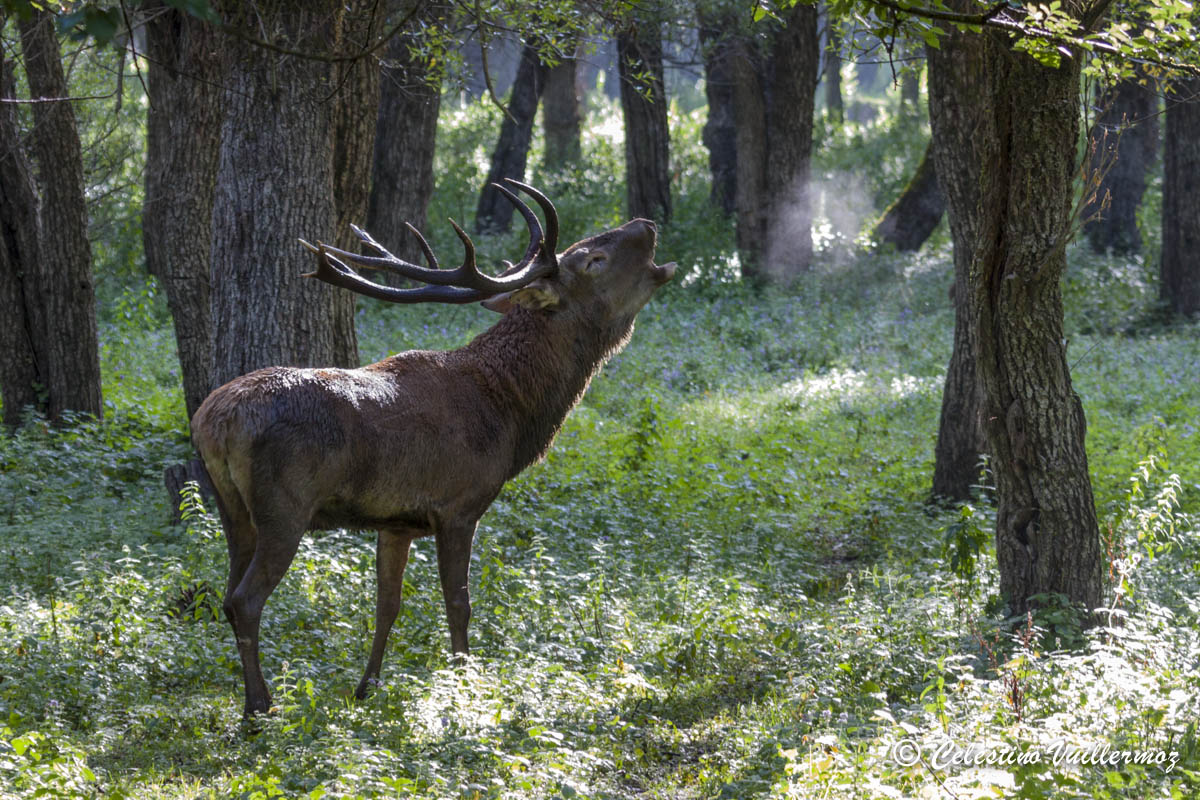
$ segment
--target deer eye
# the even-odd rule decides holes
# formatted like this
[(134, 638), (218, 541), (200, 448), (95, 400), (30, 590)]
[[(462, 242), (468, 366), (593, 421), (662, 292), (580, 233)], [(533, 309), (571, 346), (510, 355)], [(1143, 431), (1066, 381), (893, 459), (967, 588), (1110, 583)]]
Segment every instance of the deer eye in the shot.
[(605, 266), (607, 259), (607, 255), (601, 252), (602, 253), (594, 253), (589, 256), (585, 264), (585, 269), (590, 272), (601, 269)]

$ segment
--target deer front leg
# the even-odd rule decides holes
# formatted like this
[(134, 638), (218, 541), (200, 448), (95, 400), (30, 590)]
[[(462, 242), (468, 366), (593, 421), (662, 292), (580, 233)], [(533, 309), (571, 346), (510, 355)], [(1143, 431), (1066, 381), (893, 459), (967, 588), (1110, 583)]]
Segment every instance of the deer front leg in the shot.
[(477, 522), (473, 520), (468, 523), (457, 523), (443, 526), (436, 534), (438, 564), (450, 633), (452, 652), (456, 654), (468, 654), (467, 630), (471, 612), (468, 584), (470, 552)]
[(372, 681), (378, 679), (388, 636), (402, 603), (403, 578), (410, 551), (412, 540), (425, 531), (405, 529), (381, 529), (378, 534), (377, 547), (377, 596), (374, 637), (365, 672), (355, 692), (356, 699), (365, 699)]

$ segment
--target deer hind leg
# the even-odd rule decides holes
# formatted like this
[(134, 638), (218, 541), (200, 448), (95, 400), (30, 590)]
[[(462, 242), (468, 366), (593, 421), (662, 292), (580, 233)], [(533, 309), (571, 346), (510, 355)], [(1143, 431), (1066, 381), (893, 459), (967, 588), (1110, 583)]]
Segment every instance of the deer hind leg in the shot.
[(402, 603), (403, 578), (409, 555), (412, 540), (428, 531), (405, 528), (382, 529), (378, 532), (377, 551), (377, 592), (374, 637), (365, 672), (355, 692), (355, 697), (361, 700), (365, 698), (373, 681), (378, 679), (388, 637)]
[(470, 553), (477, 522), (444, 524), (436, 533), (438, 565), (451, 637), (452, 652), (456, 654), (468, 654), (467, 630), (471, 614), (470, 599), (468, 584)]
[(258, 713), (266, 713), (270, 707), (271, 697), (261, 670), (259, 655), (259, 631), (263, 607), (292, 562), (305, 529), (307, 518), (297, 517), (294, 511), (266, 513), (256, 506), (253, 521), (257, 534), (253, 553), (236, 587), (226, 596), (224, 610), (233, 628), (243, 668), (245, 688), (245, 703), (244, 714), (247, 718)]

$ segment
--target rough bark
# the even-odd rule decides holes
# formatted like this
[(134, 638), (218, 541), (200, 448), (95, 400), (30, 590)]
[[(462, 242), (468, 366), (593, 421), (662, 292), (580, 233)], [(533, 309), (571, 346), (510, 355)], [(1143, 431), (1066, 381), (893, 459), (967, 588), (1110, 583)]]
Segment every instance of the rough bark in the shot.
[(784, 18), (785, 25), (775, 32), (767, 88), (767, 188), (769, 203), (765, 275), (773, 281), (788, 281), (809, 268), (812, 260), (812, 211), (809, 187), (815, 93), (819, 72), (819, 44), (816, 6), (798, 3)]
[[(39, 377), (43, 384), (46, 415), (55, 420), (68, 410), (102, 416), (98, 342), (81, 149), (73, 110), (69, 102), (34, 103), (31, 113), (36, 134), (28, 143), (38, 191), (39, 243), (38, 262), (20, 265), (27, 279), (32, 276), (38, 293), (34, 320)], [(18, 21), (24, 61), (31, 96), (38, 98), (65, 97), (69, 95), (60, 55), (53, 14), (35, 10), (28, 19)]]
[[(296, 238), (334, 240), (336, 222), (334, 160), (336, 90), (333, 69), (327, 62), (285, 55), (230, 36), (221, 51), (228, 65), (223, 102), (225, 109), (213, 212), (212, 267), (213, 360), (212, 382), (217, 385), (256, 369), (272, 365), (358, 366), (352, 326), (340, 324), (354, 296), (301, 276), (312, 269), (311, 255), (296, 243)], [(253, 24), (235, 5), (226, 22), (291, 47), (329, 53), (334, 49), (343, 11), (339, 3), (308, 4), (301, 10), (281, 2), (258, 4)]]
[(1200, 312), (1200, 79), (1193, 78), (1178, 82), (1167, 100), (1162, 223), (1162, 250), (1160, 270), (1160, 295), (1171, 310), (1177, 314), (1194, 315)]
[[(376, 132), (380, 104), (381, 72), (379, 59), (374, 56), (336, 63), (333, 69), (333, 183), (334, 221), (333, 240), (340, 248), (353, 250), (362, 244), (350, 225), (363, 225), (367, 220)], [(338, 30), (335, 46), (340, 50), (363, 51), (382, 30), (383, 16), (374, 12), (378, 9), (377, 0), (358, 0), (344, 6), (337, 20)], [(354, 317), (356, 301), (351, 292), (335, 292), (332, 305), (332, 363), (359, 366)]]
[(1084, 212), (1086, 218), (1094, 216), (1105, 197), (1110, 201), (1099, 217), (1088, 222), (1084, 232), (1093, 251), (1103, 253), (1131, 254), (1140, 251), (1141, 239), (1137, 225), (1137, 211), (1147, 184), (1147, 174), (1157, 155), (1159, 132), (1157, 113), (1157, 97), (1154, 91), (1134, 80), (1123, 80), (1106, 89), (1099, 100), (1100, 111), (1091, 134), (1091, 170), (1103, 174), (1096, 195), (1096, 202)]
[(965, 248), (965, 323), (973, 329), (976, 379), (998, 502), (996, 541), (1002, 595), (1016, 615), (1042, 604), (1045, 595), (1060, 595), (1089, 611), (1099, 605), (1102, 580), (1098, 529), (1084, 446), (1085, 426), (1081, 403), (1071, 384), (1063, 337), (1060, 280), (1064, 271), (1079, 120), (1079, 59), (1063, 59), (1063, 66), (1051, 69), (1012, 49), (998, 35), (954, 33), (943, 39), (939, 50), (929, 49), (931, 110), (938, 174), (943, 175), (956, 249)]
[[(423, 263), (418, 242), (404, 227), (407, 221), (420, 230), (426, 227), (428, 206), (435, 184), (433, 168), (441, 93), (440, 80), (428, 59), (412, 49), (417, 40), (414, 32), (393, 37), (388, 45), (382, 77), (371, 189), (366, 228), (399, 257), (413, 263)], [(435, 6), (431, 6), (424, 21), (432, 24), (438, 18)]]
[(556, 169), (578, 162), (581, 157), (581, 133), (582, 113), (576, 82), (578, 61), (573, 56), (566, 57), (547, 72), (546, 86), (542, 97), (544, 146), (544, 163), (547, 169)]
[(812, 217), (809, 182), (813, 111), (819, 56), (815, 8), (797, 3), (780, 24), (767, 30), (765, 42), (741, 39), (733, 62), (735, 123), (737, 148), (736, 226), (738, 247), (742, 254), (744, 275), (757, 279), (787, 281), (810, 266), (812, 254), (811, 225)]
[[(0, 401), (3, 405), (3, 423), (11, 427), (19, 423), (24, 408), (39, 405), (39, 386), (43, 385), (36, 346), (39, 340), (35, 329), (37, 293), (36, 281), (37, 275), (32, 266), (40, 263), (36, 191), (20, 134), (15, 105), (0, 103), (0, 308), (5, 309), (0, 315)], [(14, 64), (3, 51), (4, 41), (0, 39), (0, 98), (15, 98)], [(0, 14), (0, 28), (4, 20)]]
[(511, 230), (513, 206), (492, 184), (507, 178), (524, 180), (529, 150), (538, 103), (546, 83), (548, 68), (541, 60), (533, 46), (526, 45), (523, 50), (508, 104), (508, 113), (502, 122), (500, 134), (493, 152), (489, 174), (480, 195), (476, 213), (476, 231), (482, 233), (506, 232)]
[(753, 41), (739, 40), (732, 59), (734, 124), (737, 155), (735, 177), (736, 244), (742, 254), (744, 275), (751, 276), (758, 275), (758, 262), (764, 247), (766, 232), (766, 165), (768, 149), (762, 56)]
[(897, 250), (909, 252), (918, 250), (937, 226), (945, 212), (946, 202), (938, 183), (931, 142), (927, 147), (913, 176), (897, 199), (886, 209), (873, 231), (873, 238), (880, 242), (893, 244)]
[(729, 16), (714, 13), (702, 6), (698, 11), (699, 21), (699, 34), (704, 61), (705, 90), (708, 108), (708, 116), (702, 132), (703, 142), (709, 152), (709, 164), (712, 177), (711, 203), (728, 215), (733, 214), (736, 206), (737, 135), (734, 120), (734, 63), (736, 48), (732, 36), (734, 22)]
[(162, 285), (173, 321), (188, 419), (211, 390), (212, 335), (210, 315), (209, 255), (212, 238), (212, 210), (222, 122), (220, 64), (217, 39), (211, 27), (192, 16), (167, 7), (155, 2), (147, 26), (148, 69), (146, 77), (149, 96), (143, 236), (147, 267)]
[(620, 80), (620, 92), (625, 128), (625, 155), (628, 216), (647, 218), (661, 222), (670, 219), (672, 211), (670, 188), (669, 135), (663, 65), (661, 30), (660, 25), (642, 21), (633, 28), (624, 30), (617, 35), (617, 57)]

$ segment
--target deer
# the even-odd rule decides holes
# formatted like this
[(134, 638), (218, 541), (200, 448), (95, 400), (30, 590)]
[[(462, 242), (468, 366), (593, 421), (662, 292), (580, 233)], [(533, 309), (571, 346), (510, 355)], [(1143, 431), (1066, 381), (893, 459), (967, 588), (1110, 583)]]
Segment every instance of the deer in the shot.
[[(557, 251), (559, 219), (551, 201), (535, 188), (511, 179), (506, 183), (530, 196), (544, 213), (545, 229), (529, 205), (505, 185), (494, 184), (524, 217), (530, 236), (523, 258), (493, 276), (479, 271), (471, 238), (450, 219), (466, 253), (460, 267), (443, 269), (425, 238), (410, 224), (428, 267), (399, 260), (358, 226), (351, 228), (376, 255), (360, 255), (325, 244), (301, 241), (316, 257), (316, 269), (305, 276), (371, 298), (397, 303), (479, 303), (502, 318), (463, 347), (447, 351), (409, 350), (357, 369), (269, 367), (239, 377), (212, 391), (192, 418), (191, 436), (214, 488), (230, 557), (223, 609), (234, 633), (243, 670), (246, 719), (271, 711), (271, 697), (259, 660), (259, 631), (264, 606), (290, 566), (306, 531), (342, 528), (377, 530), (375, 628), (367, 664), (354, 696), (363, 700), (378, 681), (387, 640), (402, 603), (403, 578), (413, 540), (432, 535), (453, 655), (468, 655), (469, 559), (478, 522), (508, 480), (543, 458), (563, 423), (604, 363), (630, 341), (636, 315), (675, 272), (676, 263), (654, 264), (658, 228), (641, 217)], [(423, 285), (403, 289), (368, 280), (351, 268), (390, 271)]]

